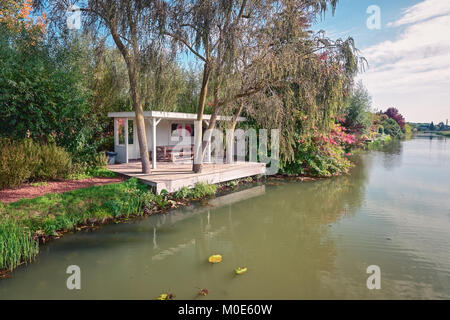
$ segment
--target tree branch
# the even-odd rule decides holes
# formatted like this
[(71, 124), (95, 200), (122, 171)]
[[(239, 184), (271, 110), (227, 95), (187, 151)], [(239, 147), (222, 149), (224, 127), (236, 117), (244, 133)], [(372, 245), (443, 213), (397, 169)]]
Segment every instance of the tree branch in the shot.
[(189, 44), (186, 39), (184, 39), (180, 37), (175, 34), (165, 31), (164, 30), (164, 34), (173, 38), (178, 41), (182, 42), (188, 49), (204, 62), (207, 62), (207, 59), (204, 57)]

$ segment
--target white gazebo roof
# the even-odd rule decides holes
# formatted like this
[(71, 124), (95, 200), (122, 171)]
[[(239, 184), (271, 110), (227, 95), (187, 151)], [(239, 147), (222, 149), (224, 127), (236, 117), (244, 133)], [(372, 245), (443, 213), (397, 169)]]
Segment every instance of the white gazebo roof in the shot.
[[(193, 120), (193, 121), (197, 120), (197, 114), (191, 113), (168, 112), (156, 111), (144, 111), (144, 118), (168, 119), (173, 120)], [(136, 118), (135, 112), (112, 112), (108, 113), (108, 117), (113, 118)], [(231, 121), (233, 117), (227, 116), (217, 116), (217, 121)], [(211, 119), (211, 115), (204, 114), (203, 119), (207, 121)], [(239, 117), (236, 121), (242, 122), (247, 119), (244, 117)]]

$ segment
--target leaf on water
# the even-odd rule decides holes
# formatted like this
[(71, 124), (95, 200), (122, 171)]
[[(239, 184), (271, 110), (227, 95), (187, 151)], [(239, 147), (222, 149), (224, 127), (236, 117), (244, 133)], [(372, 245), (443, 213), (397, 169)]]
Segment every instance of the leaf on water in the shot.
[(218, 255), (213, 255), (209, 257), (208, 261), (213, 264), (222, 262), (222, 256), (217, 254)]
[(247, 270), (247, 267), (239, 267), (235, 269), (235, 273), (238, 275), (241, 275), (247, 272), (248, 268)]

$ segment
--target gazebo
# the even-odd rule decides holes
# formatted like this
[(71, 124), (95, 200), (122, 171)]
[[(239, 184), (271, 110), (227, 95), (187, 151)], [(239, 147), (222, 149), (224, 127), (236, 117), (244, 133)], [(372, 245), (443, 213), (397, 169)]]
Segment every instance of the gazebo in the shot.
[[(174, 162), (179, 158), (185, 159), (191, 158), (192, 154), (194, 139), (194, 123), (197, 119), (197, 115), (190, 113), (164, 112), (158, 111), (146, 111), (144, 114), (147, 142), (151, 155), (153, 169), (157, 169), (157, 161)], [(120, 163), (129, 163), (130, 160), (138, 160), (140, 157), (140, 151), (137, 134), (136, 123), (136, 116), (135, 112), (114, 112), (107, 115), (114, 120), (114, 149), (117, 154), (117, 161)], [(231, 121), (232, 117), (218, 116), (216, 121)], [(204, 124), (209, 125), (210, 115), (203, 115)], [(238, 120), (240, 122), (247, 120), (241, 116)], [(210, 150), (207, 156), (207, 162), (210, 158)]]

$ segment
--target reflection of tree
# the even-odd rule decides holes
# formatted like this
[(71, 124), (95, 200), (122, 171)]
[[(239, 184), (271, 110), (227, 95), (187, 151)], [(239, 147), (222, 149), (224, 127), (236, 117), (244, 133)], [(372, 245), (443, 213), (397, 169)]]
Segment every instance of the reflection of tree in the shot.
[(383, 160), (383, 167), (388, 170), (392, 170), (392, 169), (401, 165), (402, 159), (401, 154), (402, 156), (402, 147), (403, 149), (402, 143), (398, 140), (394, 140), (393, 142), (389, 143), (382, 148)]

